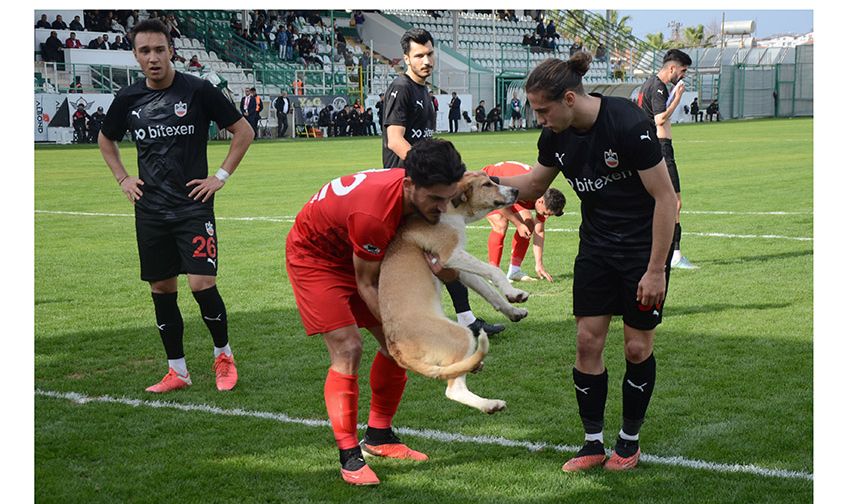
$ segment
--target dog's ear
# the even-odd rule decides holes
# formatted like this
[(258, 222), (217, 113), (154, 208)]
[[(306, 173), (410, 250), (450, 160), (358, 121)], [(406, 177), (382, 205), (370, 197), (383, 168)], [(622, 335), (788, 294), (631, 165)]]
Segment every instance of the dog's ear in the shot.
[(461, 204), (466, 202), (468, 198), (465, 192), (464, 192), (457, 195), (453, 198), (452, 197), (451, 203), (455, 209), (456, 208), (460, 206), (460, 204)]

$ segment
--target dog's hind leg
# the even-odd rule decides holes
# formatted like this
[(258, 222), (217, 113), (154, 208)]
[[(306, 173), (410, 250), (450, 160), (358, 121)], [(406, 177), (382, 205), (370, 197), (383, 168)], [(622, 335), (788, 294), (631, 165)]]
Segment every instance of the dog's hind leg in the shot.
[(464, 374), (456, 378), (448, 380), (448, 384), (445, 394), (449, 399), (478, 409), (485, 413), (492, 414), (498, 411), (506, 409), (506, 402), (502, 400), (488, 399), (480, 397), (469, 391), (466, 385), (466, 378)]
[(460, 281), (469, 288), (476, 292), (489, 302), (493, 308), (507, 316), (510, 320), (515, 322), (524, 318), (529, 312), (525, 309), (512, 306), (496, 289), (484, 280), (481, 276), (471, 273), (461, 271), (459, 274)]
[(528, 293), (512, 286), (510, 282), (505, 275), (499, 268), (490, 265), (481, 261), (462, 249), (455, 249), (445, 263), (445, 267), (456, 269), (461, 272), (465, 271), (482, 277), (492, 282), (507, 299), (512, 302), (525, 302), (528, 298)]

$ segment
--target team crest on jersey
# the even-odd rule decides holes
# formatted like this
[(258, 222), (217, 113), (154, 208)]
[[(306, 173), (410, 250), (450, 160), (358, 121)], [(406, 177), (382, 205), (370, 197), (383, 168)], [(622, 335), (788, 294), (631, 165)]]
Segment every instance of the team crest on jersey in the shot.
[(185, 116), (187, 112), (187, 104), (181, 101), (177, 102), (174, 106), (175, 115), (181, 118)]
[(210, 220), (205, 223), (205, 229), (209, 236), (214, 236), (214, 227)]
[(615, 168), (619, 165), (618, 154), (614, 152), (610, 149), (610, 150), (604, 152), (604, 156), (605, 164), (610, 168)]
[(369, 253), (374, 255), (378, 255), (381, 253), (381, 249), (371, 244), (364, 244), (362, 248)]

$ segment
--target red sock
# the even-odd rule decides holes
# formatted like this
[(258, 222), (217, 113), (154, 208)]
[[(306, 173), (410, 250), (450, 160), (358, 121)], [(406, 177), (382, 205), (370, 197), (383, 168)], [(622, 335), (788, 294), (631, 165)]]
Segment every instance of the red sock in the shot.
[(394, 360), (377, 353), (372, 365), (370, 373), (371, 399), (368, 426), (379, 429), (391, 428), (392, 419), (396, 412), (402, 397), (407, 380), (406, 370), (400, 367)]
[(521, 265), (528, 250), (531, 239), (523, 238), (518, 234), (514, 234), (513, 240), (511, 264), (515, 266), (519, 266)]
[(357, 420), (359, 388), (356, 375), (349, 375), (340, 373), (330, 368), (325, 383), (324, 392), (326, 407), (332, 427), (338, 449), (348, 449), (358, 446), (357, 431)]
[(499, 267), (503, 253), (505, 235), (491, 230), (488, 240), (488, 263), (494, 266)]

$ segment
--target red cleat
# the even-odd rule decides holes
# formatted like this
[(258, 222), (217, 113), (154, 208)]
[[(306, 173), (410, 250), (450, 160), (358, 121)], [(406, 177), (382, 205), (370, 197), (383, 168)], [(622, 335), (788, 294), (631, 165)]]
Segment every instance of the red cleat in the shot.
[(628, 457), (622, 457), (613, 451), (609, 459), (604, 466), (605, 469), (611, 471), (623, 471), (632, 469), (636, 467), (640, 456), (641, 450), (637, 449), (634, 454)]
[(216, 386), (219, 391), (225, 391), (232, 390), (236, 384), (238, 377), (234, 359), (232, 356), (228, 356), (224, 353), (220, 353), (213, 364), (213, 370), (215, 371), (216, 379)]
[(576, 456), (567, 461), (561, 469), (565, 472), (577, 472), (587, 470), (596, 467), (604, 465), (606, 458), (605, 454), (598, 454), (594, 455), (588, 455)]
[(341, 476), (346, 483), (359, 486), (378, 485), (380, 482), (374, 471), (366, 464), (359, 469), (354, 471), (349, 471), (345, 469), (341, 468)]
[(184, 377), (177, 374), (175, 370), (170, 367), (168, 372), (159, 383), (146, 388), (146, 391), (156, 393), (164, 393), (185, 388), (191, 385), (190, 373), (186, 374)]
[(363, 453), (368, 456), (375, 456), (418, 461), (425, 461), (429, 459), (427, 455), (411, 449), (403, 443), (389, 443), (377, 445), (369, 445), (364, 439), (360, 444)]

